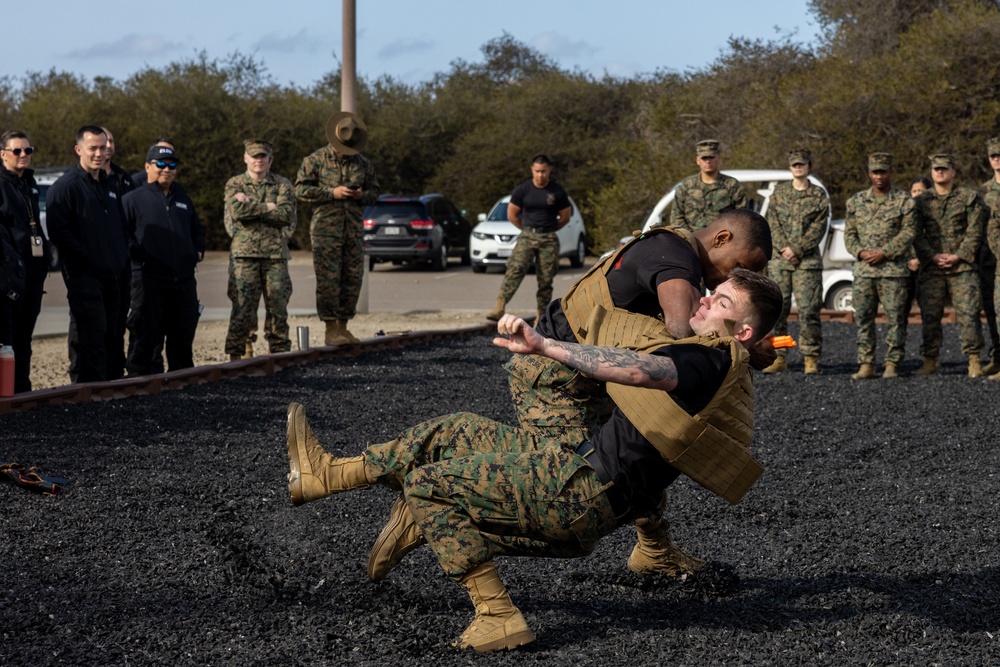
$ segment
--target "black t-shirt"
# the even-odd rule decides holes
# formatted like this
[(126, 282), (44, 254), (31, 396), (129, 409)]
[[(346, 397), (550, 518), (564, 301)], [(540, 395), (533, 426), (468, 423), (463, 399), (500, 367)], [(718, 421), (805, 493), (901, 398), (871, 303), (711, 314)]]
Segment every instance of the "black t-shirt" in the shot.
[[(698, 256), (689, 243), (675, 234), (659, 233), (633, 242), (606, 277), (614, 306), (656, 318), (662, 313), (656, 290), (661, 283), (675, 279), (686, 280), (700, 291), (702, 268)], [(544, 315), (536, 328), (542, 335), (566, 342), (577, 342), (575, 337), (562, 311), (561, 301), (555, 300), (549, 304)]]
[[(595, 451), (591, 456), (598, 456), (618, 489), (623, 490), (635, 515), (654, 509), (661, 499), (663, 490), (679, 475), (678, 471), (665, 461), (655, 447), (638, 431), (617, 406), (610, 419), (597, 432), (591, 441)], [(704, 408), (714, 396), (724, 380), (732, 362), (730, 351), (724, 348), (711, 348), (696, 344), (677, 344), (658, 349), (654, 354), (670, 357), (677, 366), (678, 386), (668, 395), (689, 414), (695, 414)]]
[(568, 196), (564, 189), (554, 181), (550, 180), (544, 189), (536, 187), (530, 179), (522, 183), (515, 188), (511, 196), (510, 203), (521, 208), (521, 215), (522, 227), (544, 232), (556, 232), (559, 212), (570, 207)]

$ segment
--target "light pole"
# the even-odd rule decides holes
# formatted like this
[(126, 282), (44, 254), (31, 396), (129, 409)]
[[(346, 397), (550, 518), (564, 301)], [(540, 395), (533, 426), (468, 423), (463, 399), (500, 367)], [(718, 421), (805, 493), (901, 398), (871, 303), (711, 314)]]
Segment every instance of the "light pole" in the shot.
[[(357, 113), (356, 92), (357, 87), (356, 80), (356, 0), (342, 0), (342, 47), (343, 53), (342, 66), (341, 111)], [(368, 263), (366, 257), (363, 261), (363, 277), (357, 305), (357, 312), (364, 314), (369, 313), (369, 296)]]

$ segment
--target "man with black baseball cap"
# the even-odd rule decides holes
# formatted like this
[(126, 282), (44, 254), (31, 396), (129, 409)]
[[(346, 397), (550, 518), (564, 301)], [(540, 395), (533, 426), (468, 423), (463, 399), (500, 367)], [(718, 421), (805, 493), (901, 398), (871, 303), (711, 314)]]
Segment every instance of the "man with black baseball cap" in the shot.
[(154, 144), (147, 153), (145, 169), (148, 182), (123, 198), (123, 206), (129, 233), (129, 246), (132, 263), (132, 298), (129, 324), (136, 343), (130, 347), (127, 363), (129, 375), (145, 375), (162, 370), (156, 364), (161, 346), (165, 348), (169, 370), (193, 367), (193, 340), (199, 316), (199, 309), (194, 271), (196, 264), (204, 257), (205, 233), (192, 201), (174, 182), (180, 161), (173, 147)]

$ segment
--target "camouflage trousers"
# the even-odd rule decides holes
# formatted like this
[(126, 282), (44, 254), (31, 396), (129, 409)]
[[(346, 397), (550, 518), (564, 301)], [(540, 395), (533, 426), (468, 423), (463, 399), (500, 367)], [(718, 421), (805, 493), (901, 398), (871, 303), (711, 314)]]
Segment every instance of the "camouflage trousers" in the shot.
[(335, 230), (325, 229), (323, 234), (313, 233), (311, 237), (316, 283), (317, 313), (322, 321), (351, 320), (356, 314), (356, 308), (362, 285), (364, 265), (363, 227), (360, 221), (354, 222), (345, 221)]
[(854, 276), (852, 301), (858, 328), (857, 333), (858, 363), (874, 364), (876, 353), (876, 329), (875, 320), (880, 302), (885, 312), (887, 323), (886, 344), (887, 348), (885, 361), (899, 364), (904, 359), (908, 314), (906, 310), (908, 283), (907, 277), (862, 277)]
[(512, 399), (520, 427), (535, 432), (544, 437), (557, 438), (572, 448), (589, 439), (599, 426), (607, 420), (614, 406), (606, 392), (604, 384), (560, 363), (542, 356), (516, 354), (503, 366), (509, 373), (508, 381)]
[(536, 303), (538, 312), (543, 312), (552, 299), (554, 277), (558, 269), (559, 255), (559, 242), (555, 232), (538, 232), (525, 227), (520, 234), (506, 266), (506, 272), (498, 295), (508, 304), (520, 286), (534, 258), (537, 283)]
[(983, 311), (986, 321), (986, 327), (989, 335), (990, 343), (988, 355), (990, 360), (1000, 362), (1000, 331), (998, 331), (996, 297), (997, 291), (995, 287), (996, 271), (996, 259), (986, 243), (982, 243), (978, 260)]
[(456, 580), (496, 555), (519, 556), (580, 557), (591, 553), (599, 539), (619, 526), (597, 475), (584, 459), (558, 442), (466, 412), (429, 420), (404, 432), (392, 442), (368, 447), (364, 454), (366, 470), (375, 482), (402, 489), (407, 505), (446, 573)]
[(978, 271), (965, 271), (947, 275), (926, 270), (920, 272), (919, 302), (923, 327), (923, 337), (921, 345), (921, 353), (923, 357), (938, 358), (943, 339), (941, 321), (947, 296), (950, 295), (960, 329), (960, 340), (962, 352), (967, 355), (978, 355), (984, 346), (980, 319), (981, 297)]
[[(541, 356), (515, 354), (504, 366), (509, 374), (509, 386), (513, 403), (521, 429), (536, 434), (539, 438), (555, 440), (572, 450), (591, 438), (601, 425), (608, 421), (615, 406), (606, 391), (605, 385), (559, 362)], [(666, 506), (666, 492), (660, 507), (650, 512), (639, 512), (634, 517), (634, 523), (639, 526), (655, 524), (660, 521)]]
[(258, 305), (263, 295), (266, 315), (264, 329), (271, 353), (291, 351), (289, 332), (287, 305), (293, 291), (286, 259), (279, 259), (231, 257), (228, 287), (228, 296), (232, 303), (232, 307), (225, 346), (225, 353), (243, 355), (246, 343), (256, 328)]
[[(770, 268), (769, 273), (778, 284), (782, 294), (782, 310), (774, 329), (775, 335), (788, 335), (788, 319), (793, 294), (795, 298), (800, 326), (800, 337), (798, 343), (798, 349), (803, 356), (819, 356), (822, 349), (822, 337), (820, 316), (822, 305), (822, 270), (786, 270)], [(778, 349), (778, 356), (787, 356), (788, 349)]]

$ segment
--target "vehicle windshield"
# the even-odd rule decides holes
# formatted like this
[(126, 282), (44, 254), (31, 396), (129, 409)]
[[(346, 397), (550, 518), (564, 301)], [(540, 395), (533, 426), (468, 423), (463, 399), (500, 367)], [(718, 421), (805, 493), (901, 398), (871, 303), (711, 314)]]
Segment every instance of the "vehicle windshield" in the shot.
[(382, 219), (411, 220), (418, 220), (425, 217), (424, 207), (421, 204), (412, 202), (377, 202), (366, 209), (363, 215), (365, 219)]
[(507, 203), (503, 202), (495, 206), (488, 218), (489, 221), (508, 221), (507, 212)]

